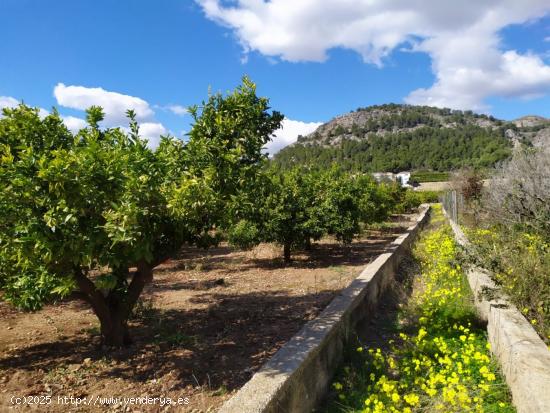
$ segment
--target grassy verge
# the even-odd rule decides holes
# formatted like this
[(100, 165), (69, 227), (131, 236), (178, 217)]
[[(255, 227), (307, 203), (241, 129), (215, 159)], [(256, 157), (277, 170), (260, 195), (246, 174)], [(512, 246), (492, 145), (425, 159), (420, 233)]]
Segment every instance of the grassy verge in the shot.
[(419, 262), (420, 274), (415, 281), (410, 300), (398, 310), (391, 336), (381, 348), (367, 347), (359, 343), (348, 350), (346, 362), (333, 382), (333, 395), (325, 412), (400, 412), (404, 413), (421, 412), (514, 412), (508, 389), (498, 372), (495, 362), (491, 359), (485, 331), (478, 321), (471, 303), (471, 295), (459, 262), (459, 254), (449, 228), (444, 222), (440, 208), (436, 207), (430, 229), (425, 232), (415, 247), (414, 258)]
[(471, 258), (481, 266), (491, 271), (494, 280), (529, 321), (545, 342), (550, 346), (550, 241), (539, 235), (523, 231), (517, 228), (505, 228), (494, 226), (489, 228), (469, 227), (462, 227), (468, 238), (472, 243)]
[(439, 182), (448, 181), (450, 177), (450, 172), (425, 171), (418, 171), (412, 173), (410, 179), (420, 183), (427, 182)]
[(398, 213), (403, 213), (410, 212), (424, 203), (434, 203), (439, 202), (440, 193), (437, 191), (414, 191), (410, 189), (407, 189), (400, 203), (398, 203), (395, 209)]

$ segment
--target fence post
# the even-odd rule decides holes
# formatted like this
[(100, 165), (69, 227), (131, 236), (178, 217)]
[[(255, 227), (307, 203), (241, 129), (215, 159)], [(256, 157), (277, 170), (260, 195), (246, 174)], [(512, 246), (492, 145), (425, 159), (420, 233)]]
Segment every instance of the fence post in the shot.
[[(461, 195), (454, 190), (447, 191), (442, 197), (441, 200), (444, 209), (451, 220), (458, 224), (458, 208), (462, 206), (463, 201)], [(459, 194), (460, 196), (460, 202), (459, 199)]]
[(456, 191), (452, 190), (454, 191), (452, 193), (451, 191), (453, 203), (453, 221), (457, 223), (458, 225), (458, 215), (456, 197)]

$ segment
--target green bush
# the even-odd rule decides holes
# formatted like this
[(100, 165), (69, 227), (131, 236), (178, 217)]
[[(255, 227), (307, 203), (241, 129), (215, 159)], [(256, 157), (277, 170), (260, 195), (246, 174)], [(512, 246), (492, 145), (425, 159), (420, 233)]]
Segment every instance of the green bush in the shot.
[(403, 212), (398, 208), (403, 199), (404, 195), (406, 191), (399, 183), (395, 182), (388, 183), (386, 182), (381, 182), (372, 193), (372, 197), (375, 199), (376, 205), (375, 214), (372, 222), (381, 222), (385, 220), (393, 213), (399, 213)]
[(530, 233), (514, 228), (505, 228), (496, 226), (489, 229), (473, 229), (467, 230), (467, 234), (474, 246), (474, 259), (483, 267), (493, 272), (494, 279), (531, 323), (545, 341), (550, 344), (550, 242), (539, 235)]
[(473, 256), (486, 268), (493, 271), (495, 281), (499, 283), (515, 304), (525, 315), (546, 342), (550, 343), (550, 187), (547, 180), (550, 175), (550, 151), (546, 148), (517, 151), (509, 161), (496, 168), (488, 186), (483, 189), (483, 195), (480, 200), (481, 208), (475, 212), (477, 228), (467, 231), (475, 247)]
[(401, 213), (405, 213), (410, 212), (421, 205), (422, 201), (421, 197), (419, 193), (411, 190), (407, 190), (404, 195), (400, 203), (397, 205), (396, 210)]
[(402, 213), (408, 213), (412, 212), (422, 204), (425, 203), (434, 203), (439, 201), (439, 193), (435, 191), (414, 191), (408, 188), (403, 194), (399, 202), (395, 207), (395, 212)]
[(265, 170), (257, 177), (257, 184), (233, 199), (229, 214), (235, 218), (226, 232), (230, 243), (247, 249), (261, 242), (274, 242), (283, 246), (284, 257), (286, 261), (290, 261), (292, 251), (298, 248), (308, 247), (311, 243), (326, 235), (331, 235), (343, 243), (349, 243), (361, 232), (361, 223), (369, 224), (386, 220), (390, 214), (395, 212), (398, 205), (402, 203), (406, 192), (396, 183), (377, 183), (369, 174), (351, 174), (336, 167), (324, 171), (314, 170), (304, 167), (296, 167), (289, 170), (283, 171), (273, 169)]
[(251, 249), (261, 241), (260, 232), (256, 225), (252, 222), (243, 219), (238, 222), (232, 227), (230, 229), (228, 233), (228, 240), (230, 244), (246, 250)]

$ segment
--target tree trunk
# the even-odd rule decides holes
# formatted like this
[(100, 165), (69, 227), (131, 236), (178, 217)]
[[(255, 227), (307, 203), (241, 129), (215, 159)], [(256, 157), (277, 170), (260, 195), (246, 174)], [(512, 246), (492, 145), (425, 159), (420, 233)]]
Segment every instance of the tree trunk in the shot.
[(121, 320), (114, 317), (107, 323), (101, 323), (101, 340), (102, 344), (111, 347), (115, 347), (119, 348), (122, 347), (127, 346), (132, 343), (131, 339), (126, 321), (127, 320)]
[(312, 246), (311, 238), (308, 237), (306, 240), (305, 246), (305, 250), (308, 251), (312, 251), (313, 247)]
[(285, 243), (284, 246), (284, 261), (288, 263), (289, 262), (291, 262), (291, 247), (290, 243)]
[[(152, 272), (153, 266), (142, 261), (137, 264), (138, 269), (133, 276), (132, 280), (126, 289), (120, 290), (119, 285), (106, 296), (100, 291), (90, 279), (86, 277), (80, 268), (76, 268), (74, 272), (76, 281), (80, 291), (79, 296), (91, 305), (93, 310), (100, 322), (100, 327), (102, 340), (102, 344), (112, 347), (122, 347), (130, 344), (131, 340), (128, 329), (127, 321), (145, 285), (152, 280)], [(126, 268), (119, 275), (124, 278), (128, 273)], [(127, 282), (122, 277), (119, 282)], [(125, 294), (120, 292), (125, 290)]]

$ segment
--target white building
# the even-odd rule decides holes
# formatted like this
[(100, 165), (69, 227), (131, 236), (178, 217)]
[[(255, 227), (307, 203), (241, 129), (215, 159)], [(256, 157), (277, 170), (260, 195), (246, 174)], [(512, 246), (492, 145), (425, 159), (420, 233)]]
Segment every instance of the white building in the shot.
[(401, 172), (397, 174), (396, 175), (396, 179), (400, 181), (400, 182), (403, 187), (410, 187), (409, 181), (411, 176), (411, 172)]
[(386, 181), (396, 181), (400, 183), (402, 187), (411, 187), (409, 181), (411, 176), (411, 172), (400, 172), (396, 174), (389, 172), (377, 172), (372, 174), (375, 179), (379, 182)]

